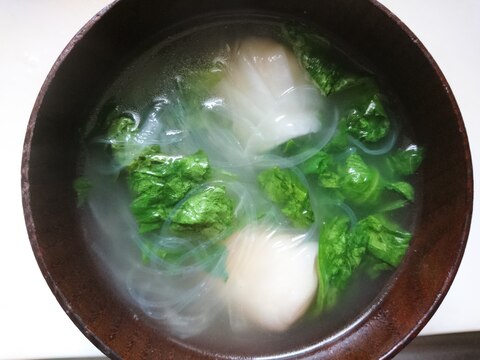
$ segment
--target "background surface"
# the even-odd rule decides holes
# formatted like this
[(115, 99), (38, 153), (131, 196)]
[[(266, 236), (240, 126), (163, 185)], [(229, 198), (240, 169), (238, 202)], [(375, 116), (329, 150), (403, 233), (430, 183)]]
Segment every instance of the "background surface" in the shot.
[[(24, 224), (20, 188), (20, 168), (23, 140), (30, 113), (42, 83), (55, 60), (67, 43), (84, 23), (111, 0), (0, 0), (0, 127), (2, 136), (0, 142), (0, 217), (1, 221), (0, 262), (0, 283), (2, 287), (0, 298), (0, 359), (40, 358), (93, 356), (101, 354), (77, 329), (60, 307), (43, 278), (33, 256)], [(480, 65), (480, 0), (382, 0), (381, 2), (402, 20), (417, 35), (433, 56), (444, 73), (460, 106), (470, 140), (474, 169), (480, 169), (480, 146), (479, 91), (480, 77), (478, 69)], [(480, 255), (478, 205), (475, 201), (473, 221), (466, 252), (458, 274), (449, 293), (437, 312), (421, 333), (422, 335), (476, 330), (480, 330), (480, 289), (477, 285), (480, 272)], [(477, 180), (479, 173), (475, 170), (474, 176)]]

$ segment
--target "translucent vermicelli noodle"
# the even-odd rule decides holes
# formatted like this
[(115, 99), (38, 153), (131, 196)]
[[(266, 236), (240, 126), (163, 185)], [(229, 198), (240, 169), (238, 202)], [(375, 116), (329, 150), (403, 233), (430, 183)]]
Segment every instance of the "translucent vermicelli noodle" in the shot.
[[(391, 115), (393, 105), (372, 73), (310, 28), (275, 21), (210, 25), (151, 48), (125, 69), (101, 100), (85, 134), (81, 176), (75, 183), (79, 200), (95, 221), (96, 237), (90, 244), (102, 267), (107, 268), (124, 297), (158, 326), (167, 327), (174, 338), (195, 342), (233, 345), (251, 341), (279, 344), (289, 336), (300, 336), (305, 328), (325, 331), (337, 326), (373, 296), (380, 283), (401, 261), (411, 238), (417, 171), (423, 156), (423, 148), (412, 143), (402, 125), (402, 114)], [(332, 325), (322, 325), (329, 317)], [(347, 303), (352, 310), (341, 309)]]

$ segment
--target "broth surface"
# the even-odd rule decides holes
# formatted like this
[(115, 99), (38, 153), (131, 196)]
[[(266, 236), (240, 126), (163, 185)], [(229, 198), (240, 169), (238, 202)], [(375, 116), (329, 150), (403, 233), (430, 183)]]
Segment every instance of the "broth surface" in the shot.
[[(225, 187), (235, 206), (236, 231), (253, 222), (274, 226), (274, 231), (296, 231), (304, 235), (306, 242), (317, 242), (323, 226), (331, 216), (348, 216), (354, 223), (370, 214), (365, 208), (335, 203), (330, 190), (319, 187), (315, 179), (301, 175), (301, 182), (308, 188), (315, 214), (312, 225), (299, 230), (294, 228), (281, 212), (273, 206), (258, 184), (259, 173), (273, 167), (297, 169), (299, 164), (323, 148), (335, 136), (346, 98), (359, 96), (355, 89), (322, 98), (323, 104), (319, 112), (323, 120), (320, 129), (306, 138), (307, 150), (285, 155), (277, 146), (253, 155), (248, 152), (232, 131), (229, 120), (232, 116), (230, 105), (215, 94), (202, 111), (190, 116), (182, 103), (182, 93), (178, 86), (188, 81), (190, 75), (216, 62), (222, 63), (238, 42), (253, 37), (278, 41), (282, 23), (271, 19), (234, 21), (230, 19), (191, 29), (148, 48), (123, 71), (101, 99), (88, 125), (82, 174), (92, 182), (92, 188), (86, 203), (90, 217), (95, 223), (89, 245), (98, 259), (98, 266), (108, 271), (115, 287), (133, 307), (150, 319), (152, 326), (168, 328), (173, 339), (189, 347), (200, 349), (212, 349), (221, 353), (250, 354), (248, 349), (260, 348), (271, 354), (290, 351), (300, 344), (308, 346), (341, 330), (365, 310), (382, 289), (393, 271), (386, 271), (374, 280), (361, 271), (356, 272), (333, 308), (313, 317), (305, 315), (285, 332), (271, 332), (254, 326), (238, 314), (232, 313), (222, 289), (224, 280), (216, 272), (223, 262), (220, 255), (210, 274), (199, 266), (185, 266), (179, 271), (173, 271), (167, 263), (142, 260), (143, 239), (130, 207), (132, 198), (124, 178), (125, 164), (115, 163), (104, 147), (109, 144), (97, 132), (109, 114), (129, 117), (148, 130), (141, 143), (141, 148), (155, 144), (166, 154), (173, 156), (188, 156), (200, 150), (207, 155), (214, 177), (210, 184), (218, 183)], [(340, 160), (354, 153), (360, 154), (366, 163), (384, 173), (388, 171), (386, 163), (377, 153), (384, 147), (394, 150), (412, 144), (411, 138), (399, 105), (377, 74), (376, 78), (380, 84), (386, 110), (392, 122), (392, 132), (373, 152), (349, 142), (348, 149), (334, 156)], [(416, 190), (417, 201), (388, 215), (410, 233), (414, 231), (416, 208), (422, 190), (418, 188), (419, 174), (410, 179)], [(374, 73), (363, 60), (354, 58), (353, 65), (369, 73)], [(173, 234), (168, 227), (160, 230), (164, 240)], [(341, 55), (349, 54), (348, 49), (334, 48)], [(214, 121), (216, 126), (196, 126)]]

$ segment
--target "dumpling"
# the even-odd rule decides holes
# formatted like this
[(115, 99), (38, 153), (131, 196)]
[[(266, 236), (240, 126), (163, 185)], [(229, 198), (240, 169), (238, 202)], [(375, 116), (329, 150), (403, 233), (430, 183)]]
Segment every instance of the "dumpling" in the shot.
[(277, 146), (292, 138), (319, 131), (321, 124), (318, 118), (322, 105), (322, 100), (321, 96), (300, 65), (292, 52), (280, 44), (270, 39), (258, 38), (247, 38), (231, 51), (231, 56), (227, 64), (226, 75), (219, 85), (219, 92), (230, 108), (234, 132), (247, 152), (251, 154), (259, 154)]
[(245, 317), (249, 322), (257, 325), (264, 329), (277, 332), (286, 330), (306, 312), (315, 295), (318, 282), (315, 267), (315, 262), (317, 254), (317, 245), (312, 242), (304, 242), (305, 234), (296, 234), (291, 232), (268, 229), (257, 225), (251, 225), (231, 237), (228, 242), (228, 254), (226, 265), (229, 276), (226, 285), (226, 297), (232, 312)]

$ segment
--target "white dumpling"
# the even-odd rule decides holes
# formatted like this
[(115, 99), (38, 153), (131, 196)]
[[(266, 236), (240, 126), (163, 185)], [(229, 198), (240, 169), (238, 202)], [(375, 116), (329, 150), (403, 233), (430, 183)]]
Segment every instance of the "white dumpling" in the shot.
[(219, 89), (220, 95), (224, 97), (230, 109), (233, 123), (233, 129), (240, 142), (248, 153), (257, 154), (268, 150), (296, 137), (319, 131), (321, 123), (318, 118), (322, 104), (321, 97), (314, 85), (310, 81), (292, 52), (280, 44), (270, 39), (258, 38), (247, 38), (234, 48), (227, 66), (227, 76), (220, 82)]
[(264, 329), (277, 332), (286, 330), (306, 312), (315, 295), (318, 282), (315, 267), (315, 261), (317, 253), (317, 244), (304, 241), (305, 235), (294, 234), (288, 232), (274, 231), (258, 226), (249, 226), (231, 237), (228, 242), (228, 256), (226, 265), (229, 276), (226, 285), (227, 300), (233, 313), (240, 314), (250, 322)]

